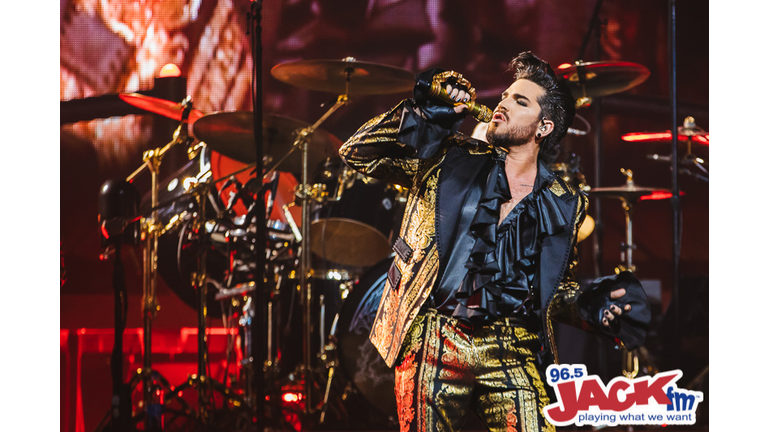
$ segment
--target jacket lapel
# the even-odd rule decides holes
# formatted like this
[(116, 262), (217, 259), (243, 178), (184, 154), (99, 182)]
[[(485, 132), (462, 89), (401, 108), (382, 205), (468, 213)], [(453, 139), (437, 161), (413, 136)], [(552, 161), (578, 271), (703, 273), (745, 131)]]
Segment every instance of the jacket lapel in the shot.
[[(441, 280), (446, 268), (455, 265), (463, 266), (468, 258), (474, 244), (475, 238), (469, 234), (469, 227), (475, 215), (490, 168), (493, 162), (492, 153), (485, 155), (471, 155), (464, 149), (456, 147), (451, 149), (442, 167), (441, 180), (437, 195), (436, 229), (438, 253), (440, 260), (440, 269), (437, 280)], [(442, 283), (447, 286), (457, 286), (461, 281), (446, 281)]]
[[(542, 311), (545, 311), (555, 292), (568, 266), (568, 260), (571, 250), (571, 245), (573, 233), (573, 229), (568, 229), (557, 234), (544, 238), (542, 242), (541, 255), (539, 261), (539, 271), (538, 276)], [(578, 201), (578, 195), (571, 190), (560, 177), (553, 175), (546, 165), (539, 163), (539, 173), (552, 176), (554, 180), (548, 187), (557, 197), (556, 203), (567, 219), (569, 228), (574, 226)]]

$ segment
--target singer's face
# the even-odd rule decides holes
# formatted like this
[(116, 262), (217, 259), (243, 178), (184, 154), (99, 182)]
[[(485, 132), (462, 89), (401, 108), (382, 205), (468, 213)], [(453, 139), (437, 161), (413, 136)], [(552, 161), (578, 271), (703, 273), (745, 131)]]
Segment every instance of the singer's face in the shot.
[(538, 98), (544, 95), (544, 89), (530, 80), (521, 79), (516, 81), (503, 92), (501, 100), (494, 111), (492, 119), (488, 127), (487, 140), (494, 145), (505, 147), (518, 146), (531, 142), (535, 142), (535, 135), (540, 119), (541, 108), (538, 103)]

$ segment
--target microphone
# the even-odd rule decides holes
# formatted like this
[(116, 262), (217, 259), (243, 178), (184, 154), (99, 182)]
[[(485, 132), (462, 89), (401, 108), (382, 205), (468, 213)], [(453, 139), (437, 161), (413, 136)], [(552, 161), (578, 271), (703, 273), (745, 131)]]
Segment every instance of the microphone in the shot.
[(444, 87), (438, 82), (433, 81), (429, 88), (428, 94), (440, 100), (457, 106), (463, 104), (467, 105), (469, 114), (473, 116), (478, 121), (487, 123), (491, 121), (493, 113), (491, 109), (484, 105), (477, 103), (474, 99), (466, 102), (459, 102), (452, 100), (446, 92)]

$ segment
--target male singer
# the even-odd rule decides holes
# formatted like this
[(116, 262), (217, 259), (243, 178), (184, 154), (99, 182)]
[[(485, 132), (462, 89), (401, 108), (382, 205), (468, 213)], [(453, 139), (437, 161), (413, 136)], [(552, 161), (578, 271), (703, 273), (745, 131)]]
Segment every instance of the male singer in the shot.
[[(345, 163), (364, 174), (411, 188), (399, 237), (394, 244), (395, 254), (370, 337), (388, 366), (395, 366), (396, 396), (401, 431), (461, 430), (468, 410), (474, 410), (490, 430), (538, 431), (555, 429), (542, 414), (550, 399), (539, 371), (558, 359), (551, 326), (554, 319), (620, 339), (630, 350), (642, 344), (650, 318), (646, 297), (636, 279), (628, 272), (601, 279), (583, 290), (574, 280), (576, 234), (587, 212), (587, 198), (548, 169), (575, 114), (575, 102), (566, 84), (559, 80), (548, 64), (527, 51), (509, 63), (515, 79), (503, 93), (489, 124), (486, 143), (456, 132), (475, 95), (470, 83), (458, 74), (434, 69), (417, 75), (414, 97), (363, 125), (339, 150)], [(430, 95), (427, 90), (432, 81), (443, 86), (451, 102)]]

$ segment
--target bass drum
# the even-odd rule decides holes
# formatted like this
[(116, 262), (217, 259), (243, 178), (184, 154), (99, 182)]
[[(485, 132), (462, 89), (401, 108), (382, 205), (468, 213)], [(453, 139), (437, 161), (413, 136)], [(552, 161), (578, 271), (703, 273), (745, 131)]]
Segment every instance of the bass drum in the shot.
[(340, 308), (336, 331), (338, 343), (338, 358), (342, 374), (374, 409), (391, 419), (397, 419), (395, 392), (394, 370), (387, 367), (383, 359), (369, 340), (368, 336), (377, 312), (385, 284), (388, 270), (393, 260), (389, 258), (372, 267), (354, 286)]

